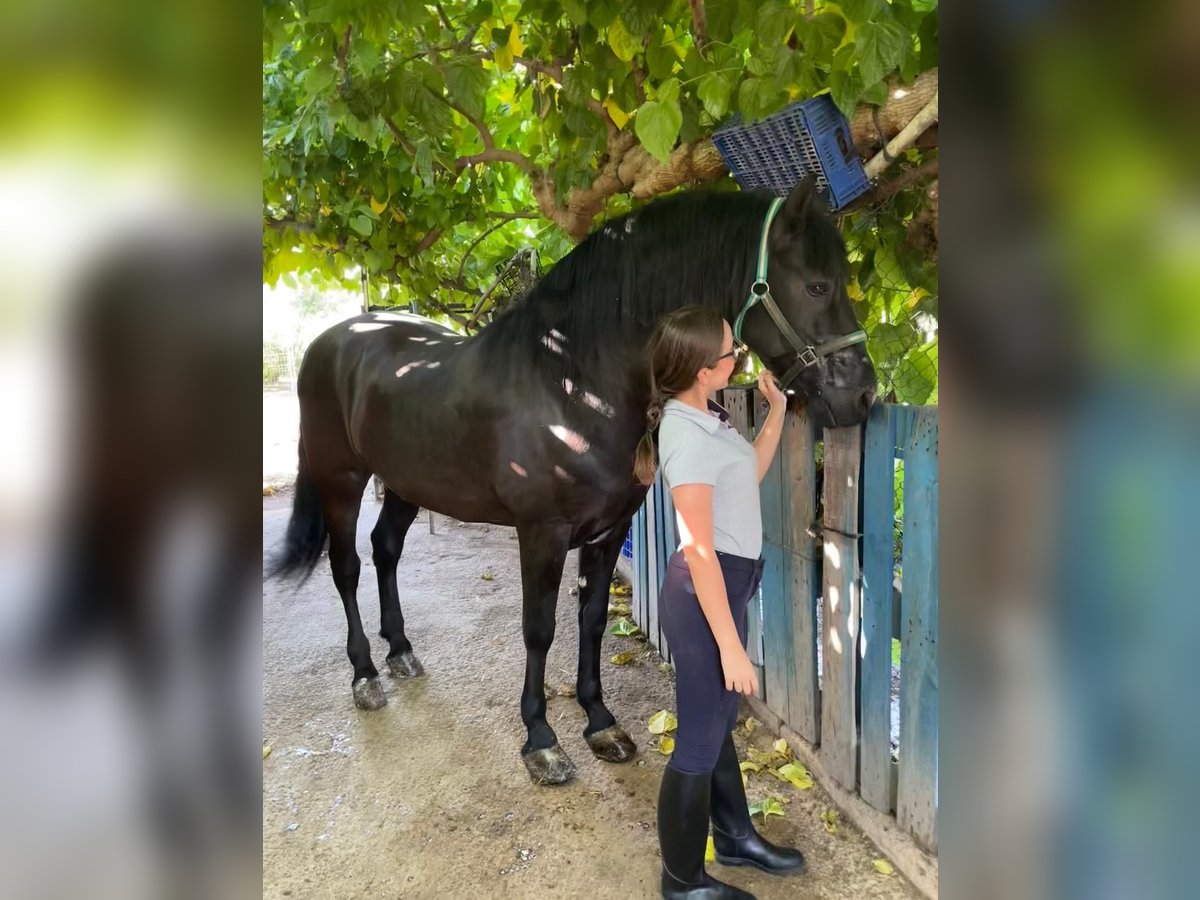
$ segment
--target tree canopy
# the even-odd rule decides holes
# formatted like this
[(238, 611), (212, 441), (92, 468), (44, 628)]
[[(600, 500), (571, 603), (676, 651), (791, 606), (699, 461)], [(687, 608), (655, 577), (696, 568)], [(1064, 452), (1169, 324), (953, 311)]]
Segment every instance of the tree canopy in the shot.
[[(264, 280), (307, 276), (340, 283), (360, 268), (383, 303), (416, 303), (423, 312), (444, 314), (455, 304), (476, 302), (495, 277), (496, 266), (523, 246), (534, 245), (545, 267), (560, 258), (598, 222), (673, 189), (704, 183), (737, 189), (709, 138), (733, 113), (752, 121), (826, 90), (851, 121), (852, 140), (864, 159), (873, 155), (937, 94), (937, 0), (767, 0), (495, 0), (476, 3), (358, 0), (266, 0), (264, 8)], [(856, 270), (852, 293), (870, 333), (886, 343), (893, 368), (914, 348), (930, 345), (936, 326), (936, 125), (889, 167), (874, 189), (842, 221)], [(936, 379), (907, 392), (927, 399)]]

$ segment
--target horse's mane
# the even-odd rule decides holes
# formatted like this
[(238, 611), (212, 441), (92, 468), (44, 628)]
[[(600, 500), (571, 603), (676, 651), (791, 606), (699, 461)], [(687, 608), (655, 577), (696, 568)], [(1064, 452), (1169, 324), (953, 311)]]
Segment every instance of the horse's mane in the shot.
[[(584, 372), (602, 378), (613, 369), (612, 349), (636, 336), (647, 334), (657, 317), (684, 305), (712, 305), (731, 323), (747, 296), (753, 278), (762, 223), (772, 196), (765, 192), (746, 193), (694, 191), (663, 198), (598, 227), (525, 294), (475, 338), (490, 363), (510, 369), (529, 354), (523, 348), (541, 349), (548, 339), (567, 343), (563, 353), (538, 355), (537, 365), (568, 376)], [(824, 227), (806, 227), (801, 234), (807, 259), (845, 258), (837, 231), (827, 220)]]

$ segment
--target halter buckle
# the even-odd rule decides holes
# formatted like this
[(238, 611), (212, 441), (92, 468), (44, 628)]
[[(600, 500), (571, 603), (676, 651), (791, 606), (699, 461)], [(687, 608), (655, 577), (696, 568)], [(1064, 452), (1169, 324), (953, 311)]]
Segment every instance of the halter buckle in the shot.
[(760, 280), (753, 283), (750, 290), (751, 294), (756, 300), (760, 300), (770, 292), (768, 283)]
[(812, 346), (808, 346), (798, 354), (799, 361), (803, 363), (805, 368), (810, 367), (818, 362), (818, 356)]

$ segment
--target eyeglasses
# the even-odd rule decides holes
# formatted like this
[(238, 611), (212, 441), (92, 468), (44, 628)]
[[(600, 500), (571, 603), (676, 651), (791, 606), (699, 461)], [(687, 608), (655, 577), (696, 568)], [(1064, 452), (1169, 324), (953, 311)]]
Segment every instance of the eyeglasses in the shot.
[(734, 361), (735, 366), (740, 365), (745, 359), (749, 352), (749, 348), (743, 343), (735, 341), (734, 346), (731, 350), (717, 357), (710, 367), (712, 368), (719, 364), (724, 359), (729, 358)]

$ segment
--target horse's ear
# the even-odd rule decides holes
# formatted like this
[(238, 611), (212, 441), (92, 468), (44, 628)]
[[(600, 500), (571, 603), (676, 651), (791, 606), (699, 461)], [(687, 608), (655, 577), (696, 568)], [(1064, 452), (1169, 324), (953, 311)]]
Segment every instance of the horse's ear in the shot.
[(811, 205), (817, 196), (816, 181), (814, 176), (810, 173), (806, 173), (799, 183), (794, 187), (787, 198), (781, 211), (782, 218), (791, 232), (796, 232), (800, 230), (805, 222)]

